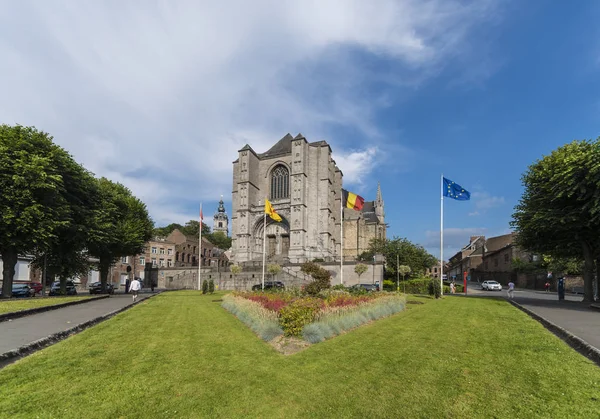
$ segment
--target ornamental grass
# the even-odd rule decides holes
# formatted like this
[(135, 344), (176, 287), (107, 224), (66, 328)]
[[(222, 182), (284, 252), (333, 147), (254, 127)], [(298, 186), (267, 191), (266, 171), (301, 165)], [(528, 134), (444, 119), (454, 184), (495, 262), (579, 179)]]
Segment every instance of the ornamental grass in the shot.
[(258, 335), (262, 340), (269, 341), (283, 334), (283, 331), (279, 324), (277, 312), (267, 309), (257, 302), (250, 300), (237, 295), (227, 295), (223, 297), (222, 307), (232, 313)]

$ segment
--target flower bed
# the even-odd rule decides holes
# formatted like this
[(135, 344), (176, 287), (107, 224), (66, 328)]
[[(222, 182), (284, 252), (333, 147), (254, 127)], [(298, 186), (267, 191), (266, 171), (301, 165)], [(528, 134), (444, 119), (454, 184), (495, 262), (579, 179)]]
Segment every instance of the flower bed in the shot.
[(404, 309), (405, 298), (396, 294), (383, 292), (364, 295), (353, 295), (345, 291), (325, 291), (316, 296), (300, 295), (294, 292), (279, 292), (275, 293), (253, 292), (234, 293), (224, 297), (223, 307), (235, 315), (252, 329), (263, 339), (268, 341), (282, 335), (301, 338), (311, 343), (317, 343), (373, 320), (388, 316)]

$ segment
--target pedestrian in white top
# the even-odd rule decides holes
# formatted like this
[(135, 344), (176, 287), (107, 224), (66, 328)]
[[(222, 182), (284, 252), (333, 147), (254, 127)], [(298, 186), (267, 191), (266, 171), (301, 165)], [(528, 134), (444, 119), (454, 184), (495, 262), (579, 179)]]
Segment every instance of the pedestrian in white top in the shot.
[(137, 279), (139, 278), (134, 278), (130, 285), (130, 292), (132, 293), (133, 297), (133, 302), (135, 302), (137, 300), (138, 294), (142, 287), (140, 281)]
[(514, 289), (515, 285), (511, 280), (508, 284), (508, 289), (507, 294), (508, 292), (508, 297), (509, 299), (513, 299), (514, 297)]

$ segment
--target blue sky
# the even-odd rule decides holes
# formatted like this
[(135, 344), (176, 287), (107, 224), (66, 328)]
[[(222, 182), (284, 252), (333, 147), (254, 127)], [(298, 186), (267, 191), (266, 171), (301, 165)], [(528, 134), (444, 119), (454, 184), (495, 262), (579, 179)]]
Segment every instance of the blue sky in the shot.
[(471, 202), (445, 200), (445, 256), (450, 256), (474, 234), (498, 235), (508, 232), (512, 211), (522, 192), (520, 177), (530, 163), (570, 140), (599, 137), (600, 63), (599, 2), (578, 0), (576, 7), (565, 2), (493, 0), (380, 0), (369, 2), (346, 0), (291, 2), (229, 0), (225, 2), (172, 1), (82, 2), (9, 1), (0, 17), (0, 122), (33, 125), (48, 132), (92, 172), (124, 183), (146, 202), (155, 221), (160, 225), (197, 218), (198, 202), (203, 201), (206, 215), (213, 213), (222, 194), (230, 211), (232, 162), (245, 142), (261, 153), (287, 133), (303, 133), (310, 141), (327, 140), (332, 146), (335, 158), (345, 175), (345, 186), (370, 200), (375, 198), (377, 182), (381, 182), (390, 236), (406, 237), (439, 255), (440, 173), (472, 192)]

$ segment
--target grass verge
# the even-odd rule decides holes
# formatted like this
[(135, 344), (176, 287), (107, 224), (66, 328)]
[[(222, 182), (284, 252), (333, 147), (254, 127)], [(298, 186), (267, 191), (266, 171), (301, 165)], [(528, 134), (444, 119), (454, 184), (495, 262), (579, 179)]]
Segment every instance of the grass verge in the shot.
[(153, 418), (170, 417), (404, 417), (416, 418), (447, 417), (557, 417), (584, 418), (597, 417), (600, 406), (600, 369), (546, 330), (538, 323), (504, 301), (487, 299), (449, 298), (438, 300), (410, 297), (408, 301), (419, 301), (425, 304), (408, 304), (407, 310), (311, 347), (293, 356), (283, 356), (262, 341), (240, 321), (222, 308), (213, 296), (187, 291), (160, 295), (79, 334), (0, 370), (0, 417)]
[(0, 300), (0, 314), (16, 312), (36, 308), (49, 306), (87, 299), (89, 299), (89, 296), (75, 296), (71, 297), (62, 297), (26, 298), (28, 299), (23, 298), (6, 300)]

